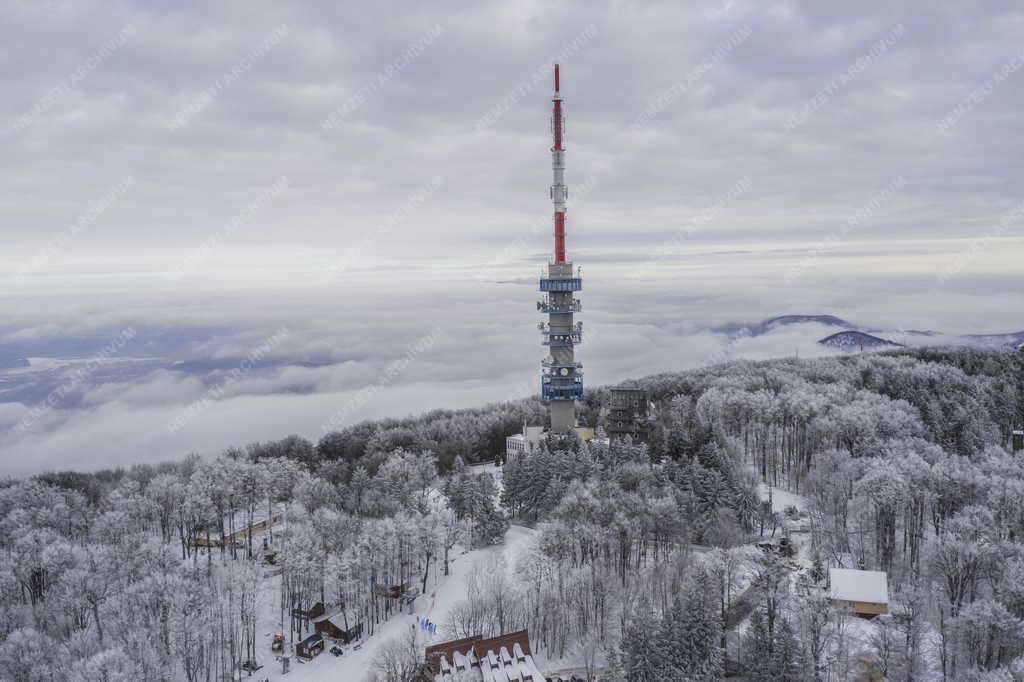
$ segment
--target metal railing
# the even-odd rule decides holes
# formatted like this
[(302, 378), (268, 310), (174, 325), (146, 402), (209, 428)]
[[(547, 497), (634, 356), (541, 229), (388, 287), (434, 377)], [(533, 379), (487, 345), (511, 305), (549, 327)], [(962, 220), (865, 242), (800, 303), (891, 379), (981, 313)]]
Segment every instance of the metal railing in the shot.
[(568, 331), (556, 331), (554, 332), (545, 330), (541, 332), (545, 337), (542, 342), (542, 345), (553, 347), (568, 347), (582, 342), (582, 329), (573, 329)]
[(574, 298), (569, 305), (564, 306), (552, 304), (550, 301), (538, 301), (537, 306), (539, 310), (545, 313), (563, 314), (574, 313), (578, 313), (582, 311), (582, 302)]
[(541, 398), (546, 401), (557, 400), (578, 400), (583, 398), (583, 386), (581, 381), (573, 385), (564, 386), (542, 383)]
[(582, 278), (576, 277), (577, 278), (570, 277), (568, 278), (541, 278), (539, 281), (539, 287), (541, 292), (574, 292), (582, 290)]

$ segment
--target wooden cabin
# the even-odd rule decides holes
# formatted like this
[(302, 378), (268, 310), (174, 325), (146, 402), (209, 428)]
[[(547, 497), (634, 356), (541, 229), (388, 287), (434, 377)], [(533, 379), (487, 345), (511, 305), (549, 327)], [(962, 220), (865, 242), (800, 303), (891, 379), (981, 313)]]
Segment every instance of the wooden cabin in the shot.
[(829, 596), (833, 606), (849, 609), (858, 616), (869, 619), (889, 612), (889, 598), (886, 573), (882, 571), (869, 571), (853, 569), (829, 568)]
[(338, 640), (343, 644), (347, 644), (361, 637), (362, 633), (362, 622), (347, 628), (345, 626), (345, 622), (340, 613), (333, 613), (321, 616), (313, 620), (313, 624), (316, 631), (328, 637)]
[(296, 654), (301, 657), (311, 659), (320, 654), (324, 648), (324, 643), (323, 636), (318, 632), (304, 639), (296, 645)]

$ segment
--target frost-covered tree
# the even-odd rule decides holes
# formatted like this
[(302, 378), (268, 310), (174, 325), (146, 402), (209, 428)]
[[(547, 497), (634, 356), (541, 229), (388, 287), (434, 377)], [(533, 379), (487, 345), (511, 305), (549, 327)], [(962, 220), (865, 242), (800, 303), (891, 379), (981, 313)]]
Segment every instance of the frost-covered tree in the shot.
[(649, 603), (642, 601), (630, 619), (624, 631), (622, 645), (625, 677), (628, 682), (661, 682), (666, 679), (671, 679), (672, 673), (668, 666), (658, 642), (658, 621), (652, 611)]

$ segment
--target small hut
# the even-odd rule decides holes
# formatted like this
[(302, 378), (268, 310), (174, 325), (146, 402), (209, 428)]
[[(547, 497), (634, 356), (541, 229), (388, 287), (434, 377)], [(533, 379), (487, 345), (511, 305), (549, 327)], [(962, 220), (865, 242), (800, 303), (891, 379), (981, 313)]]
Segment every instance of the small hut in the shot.
[(831, 568), (829, 572), (829, 597), (834, 606), (847, 608), (859, 616), (870, 619), (878, 615), (888, 613), (888, 603), (889, 599), (886, 573), (882, 571), (871, 571), (851, 569)]
[(317, 632), (303, 640), (296, 645), (296, 654), (302, 658), (311, 659), (320, 654), (324, 648), (324, 642), (322, 634)]

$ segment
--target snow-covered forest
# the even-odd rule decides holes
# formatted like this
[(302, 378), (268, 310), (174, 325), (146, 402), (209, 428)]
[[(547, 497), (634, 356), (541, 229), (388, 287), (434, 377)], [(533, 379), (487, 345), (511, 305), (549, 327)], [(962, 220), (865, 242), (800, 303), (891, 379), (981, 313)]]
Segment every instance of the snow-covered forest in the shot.
[[(507, 543), (520, 526), (531, 528), (501, 555), (504, 565), (481, 561), (460, 575), (460, 597), (446, 613), (435, 641), (528, 628), (533, 648), (547, 670), (616, 681), (715, 680), (728, 675), (750, 680), (1007, 680), (1024, 677), (1024, 462), (1010, 451), (1011, 432), (1024, 422), (1024, 353), (960, 348), (891, 351), (813, 360), (738, 362), (638, 380), (655, 405), (647, 441), (540, 450), (498, 469), (472, 466), (503, 454), (504, 437), (544, 418), (535, 400), (356, 424), (313, 443), (296, 437), (229, 450), (219, 456), (91, 473), (59, 472), (1, 484), (0, 503), (0, 680), (245, 680), (245, 663), (269, 660), (268, 620), (292, 643), (309, 633), (309, 623), (296, 615), (319, 603), (336, 605), (346, 627), (361, 623), (364, 641), (384, 640), (384, 627), (409, 613), (386, 589), (419, 590), (423, 601), (470, 552)], [(830, 605), (824, 583), (830, 566), (887, 571), (890, 613), (866, 622)], [(359, 678), (406, 682), (420, 679), (424, 639), (410, 636), (388, 639)], [(598, 388), (581, 405), (581, 421), (599, 426), (607, 391)], [(764, 550), (785, 536), (789, 551)], [(268, 665), (252, 677), (278, 679)]]

